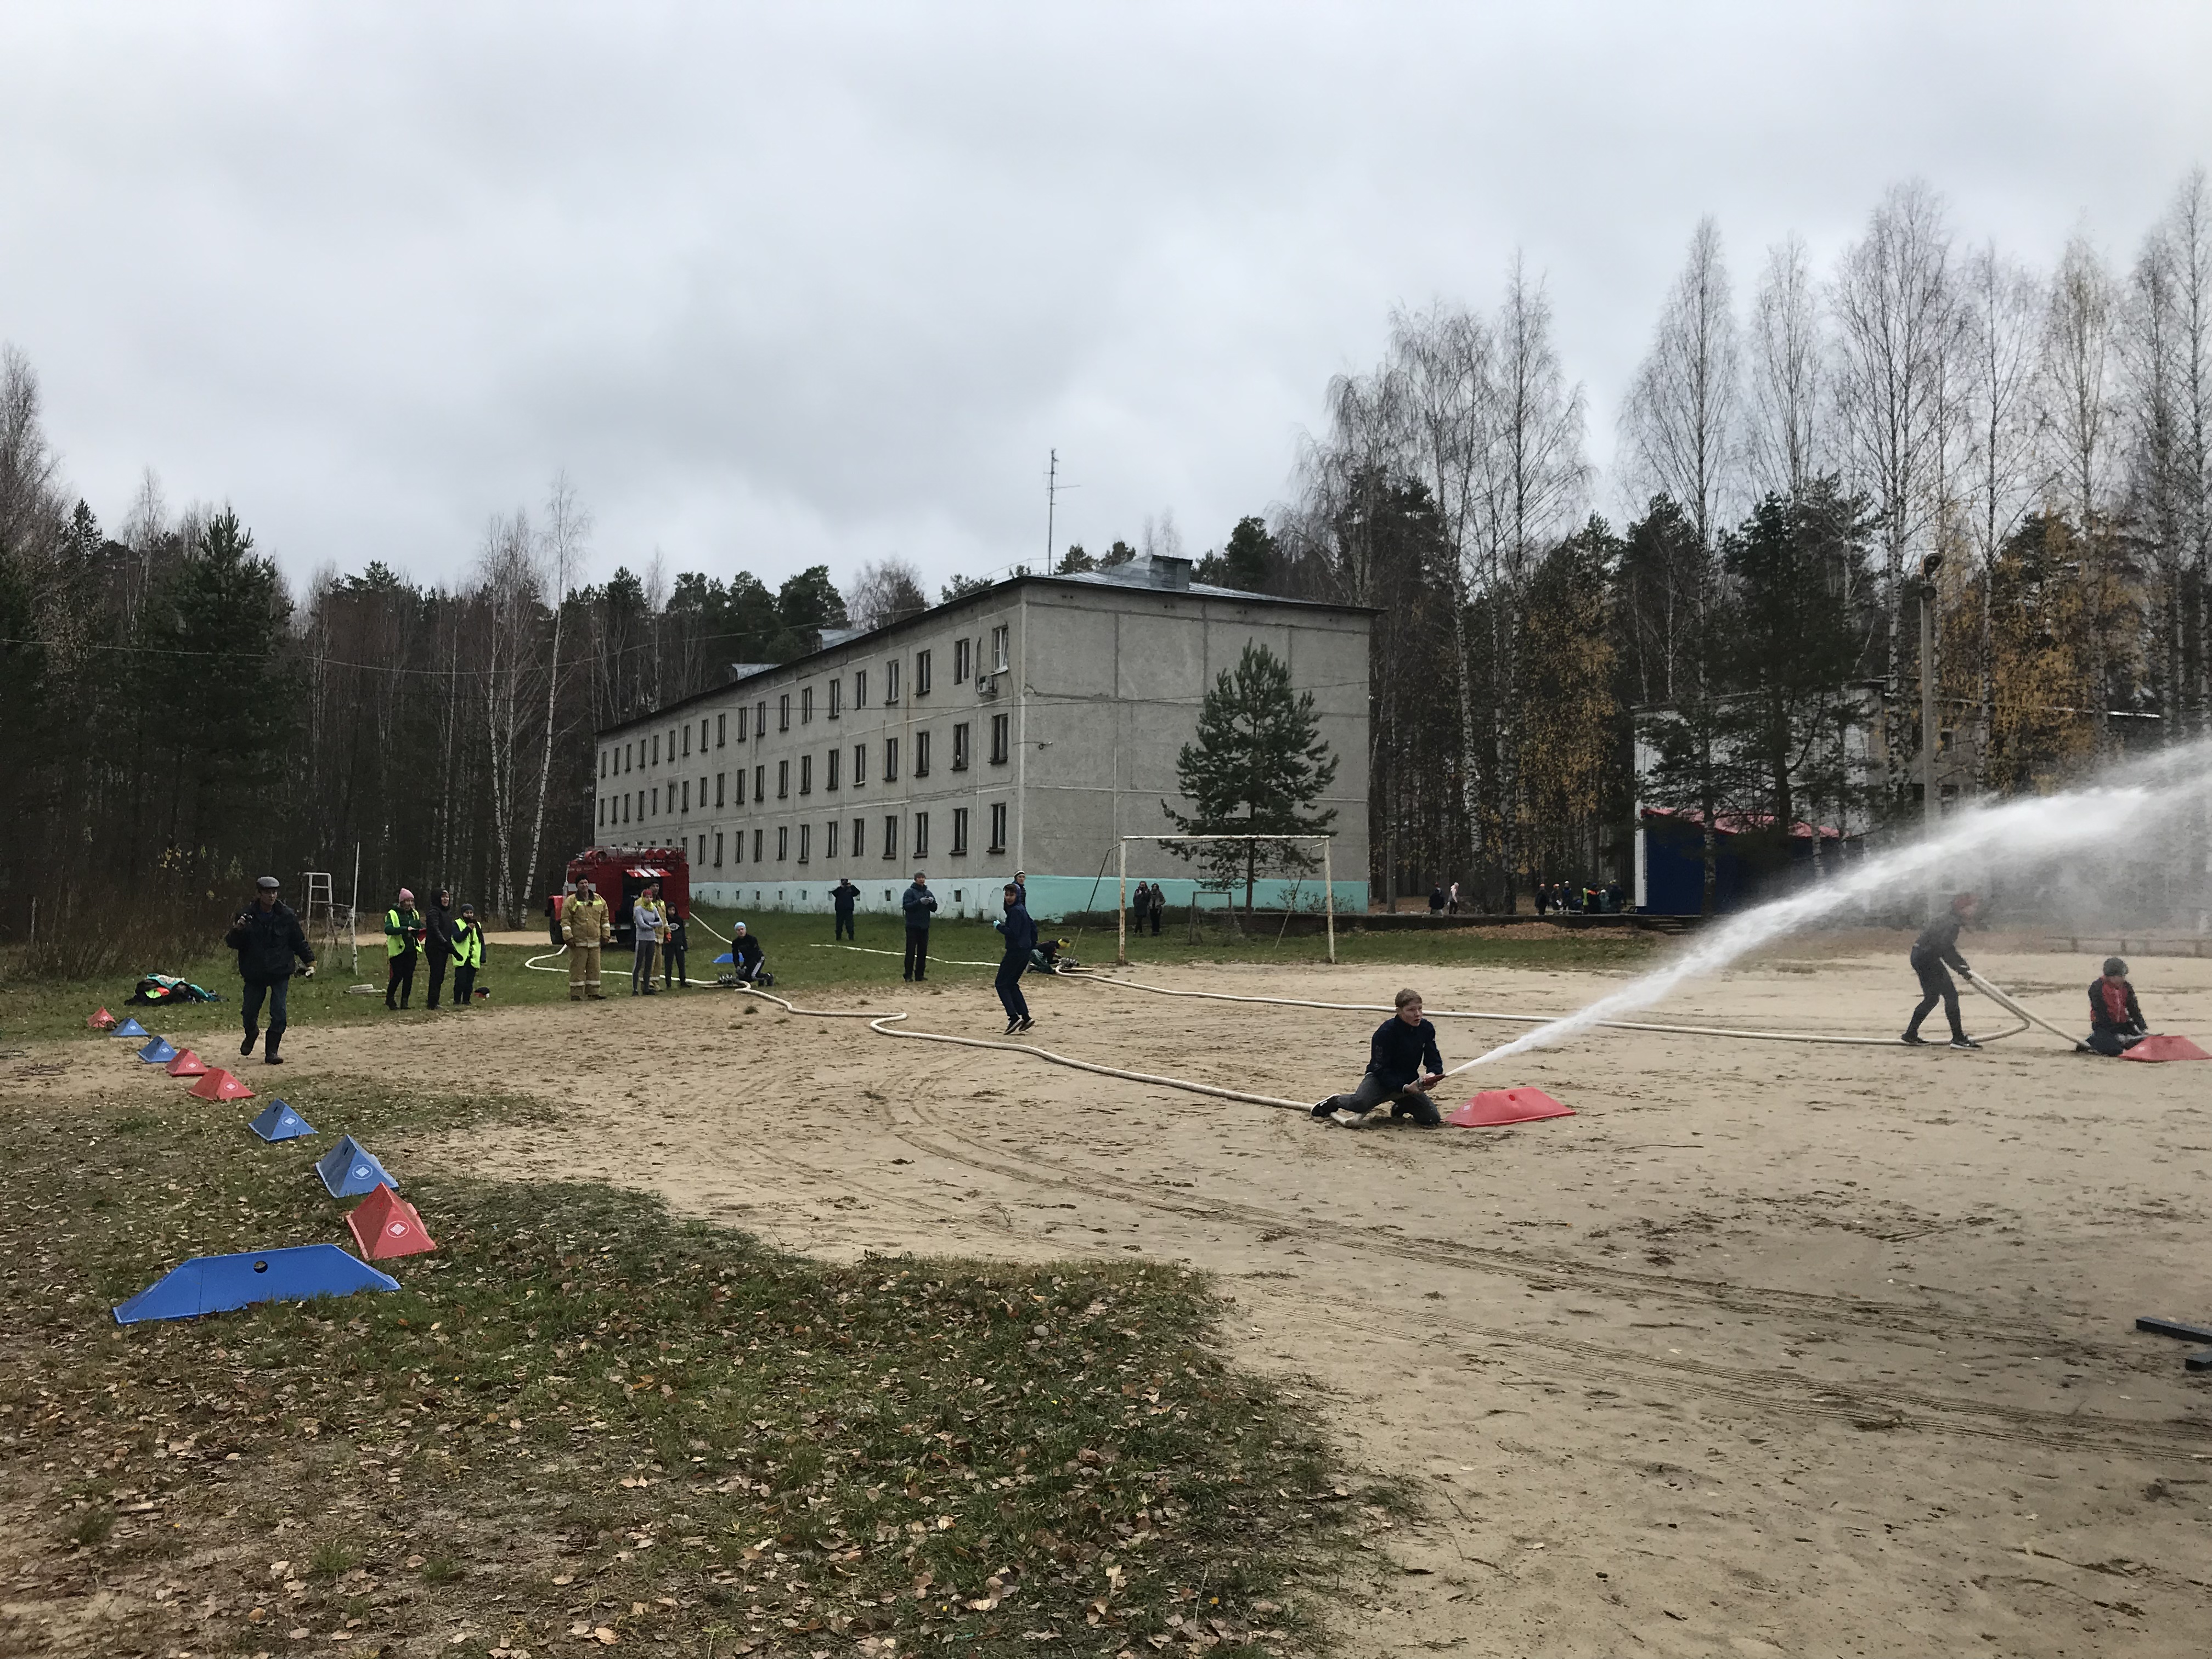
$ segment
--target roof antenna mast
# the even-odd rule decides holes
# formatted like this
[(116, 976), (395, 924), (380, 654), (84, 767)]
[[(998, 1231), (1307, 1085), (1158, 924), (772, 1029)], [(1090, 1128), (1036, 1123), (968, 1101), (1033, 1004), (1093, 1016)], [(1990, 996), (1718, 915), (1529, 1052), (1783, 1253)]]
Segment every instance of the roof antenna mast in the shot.
[(1052, 574), (1058, 566), (1054, 550), (1056, 539), (1055, 532), (1056, 495), (1060, 490), (1081, 488), (1079, 484), (1060, 484), (1057, 480), (1057, 453), (1055, 447), (1048, 452), (1048, 516), (1047, 555), (1042, 574)]

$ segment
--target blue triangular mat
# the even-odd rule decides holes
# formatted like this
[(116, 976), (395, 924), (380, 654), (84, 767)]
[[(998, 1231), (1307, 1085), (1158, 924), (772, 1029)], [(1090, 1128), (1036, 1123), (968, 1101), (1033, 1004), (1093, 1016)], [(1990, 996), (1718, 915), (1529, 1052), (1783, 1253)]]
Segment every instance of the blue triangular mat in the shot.
[(713, 959), (713, 965), (734, 964), (733, 954), (726, 952)]
[(393, 1291), (398, 1283), (336, 1246), (327, 1243), (188, 1259), (147, 1289), (113, 1310), (118, 1324), (186, 1317), (237, 1310), (255, 1303), (347, 1295), (362, 1290)]
[(110, 1035), (120, 1037), (144, 1036), (149, 1035), (135, 1018), (129, 1018), (113, 1030)]
[(276, 1098), (247, 1126), (265, 1142), (276, 1142), (314, 1134), (318, 1133), (284, 1101)]
[(349, 1134), (317, 1162), (315, 1169), (332, 1198), (365, 1195), (380, 1185), (391, 1185), (396, 1189), (398, 1183), (368, 1152)]
[(137, 1052), (137, 1058), (149, 1064), (165, 1065), (175, 1057), (179, 1050), (163, 1036), (155, 1036)]

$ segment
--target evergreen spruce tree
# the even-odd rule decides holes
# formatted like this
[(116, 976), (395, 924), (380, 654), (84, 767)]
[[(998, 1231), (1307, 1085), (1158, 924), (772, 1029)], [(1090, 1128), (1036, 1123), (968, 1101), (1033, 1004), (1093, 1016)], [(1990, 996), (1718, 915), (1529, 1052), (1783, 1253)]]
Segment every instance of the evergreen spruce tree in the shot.
[[(1186, 815), (1163, 803), (1163, 811), (1181, 834), (1194, 836), (1319, 835), (1328, 833), (1336, 810), (1313, 811), (1313, 803), (1335, 780), (1338, 763), (1320, 735), (1311, 692), (1293, 692), (1288, 667), (1263, 645), (1247, 643), (1235, 671), (1224, 671), (1203, 699), (1196, 743), (1184, 744), (1177, 758), (1178, 785), (1195, 810)], [(1251, 912), (1257, 875), (1264, 869), (1310, 870), (1316, 860), (1294, 843), (1224, 842), (1169, 846), (1177, 856), (1199, 860), (1211, 884), (1225, 891), (1241, 877), (1247, 914)]]

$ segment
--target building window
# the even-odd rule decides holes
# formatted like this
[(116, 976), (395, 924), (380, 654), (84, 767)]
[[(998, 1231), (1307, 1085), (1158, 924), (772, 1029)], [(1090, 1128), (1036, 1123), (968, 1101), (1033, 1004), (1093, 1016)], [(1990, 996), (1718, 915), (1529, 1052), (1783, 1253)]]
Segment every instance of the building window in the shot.
[(799, 847), (798, 863), (808, 863), (811, 857), (811, 824), (802, 823), (799, 827)]
[(715, 775), (715, 795), (714, 805), (717, 809), (724, 807), (726, 774), (718, 772)]
[(799, 757), (799, 793), (803, 796), (811, 794), (812, 788), (812, 755), (808, 754)]
[(932, 653), (927, 649), (916, 653), (915, 662), (914, 687), (915, 697), (928, 696), (932, 688)]
[(607, 800), (602, 797), (597, 805), (596, 827), (604, 828), (606, 817)]
[(813, 717), (813, 708), (814, 694), (811, 685), (801, 688), (800, 696), (800, 720), (802, 725), (811, 723)]
[(754, 721), (755, 729), (759, 737), (764, 738), (768, 733), (767, 705), (764, 698), (756, 702)]
[(788, 693), (779, 696), (778, 702), (778, 732), (787, 732), (791, 725), (791, 698)]
[[(682, 755), (687, 757), (690, 752), (690, 733), (688, 721), (683, 728)], [(674, 752), (672, 748), (672, 757)]]
[(825, 858), (834, 862), (839, 856), (840, 822), (832, 818), (825, 823)]
[(763, 830), (757, 828), (752, 834), (752, 860), (757, 863), (762, 860), (763, 855)]
[(826, 791), (836, 791), (840, 787), (840, 776), (842, 750), (833, 746), (825, 754), (825, 774), (824, 787)]
[(621, 808), (621, 823), (627, 823), (629, 820), (629, 796), (626, 793), (617, 799)]
[(1006, 764), (1009, 759), (1010, 732), (1010, 716), (1005, 714), (993, 715), (991, 724), (991, 762), (994, 764)]
[(972, 648), (970, 641), (964, 637), (954, 642), (953, 672), (953, 682), (956, 685), (966, 683), (969, 677), (972, 665)]
[[(677, 744), (677, 728), (670, 728), (668, 734), (668, 757), (671, 764), (678, 758)], [(688, 739), (688, 723), (684, 732)], [(688, 753), (688, 741), (686, 752)]]
[(885, 663), (884, 702), (886, 707), (897, 704), (900, 701), (901, 665), (898, 659), (891, 659)]
[(834, 678), (828, 684), (827, 716), (833, 720), (840, 717), (842, 709), (842, 678)]
[(779, 799), (787, 799), (789, 794), (789, 781), (790, 762), (787, 759), (778, 762), (778, 785), (777, 796)]
[(917, 778), (928, 776), (930, 765), (930, 734), (926, 729), (914, 733), (913, 757), (913, 775)]
[(853, 746), (853, 787), (857, 788), (865, 786), (866, 775), (866, 764), (867, 750), (865, 744)]
[(609, 751), (603, 750), (599, 755), (599, 777), (603, 781), (607, 777), (609, 768)]
[(697, 845), (696, 861), (703, 866), (706, 861), (706, 834), (702, 832), (697, 836)]
[(753, 795), (756, 805), (765, 799), (764, 765), (757, 765), (753, 769)]
[(787, 860), (789, 854), (789, 825), (778, 825), (777, 860), (781, 861)]
[(969, 809), (963, 807), (952, 809), (952, 840), (950, 854), (954, 856), (964, 856), (969, 851)]
[(714, 834), (714, 867), (721, 868), (724, 863), (725, 839), (724, 832), (717, 830)]
[(709, 745), (708, 740), (710, 724), (708, 718), (702, 716), (701, 720), (700, 740), (700, 747), (702, 754)]
[(1006, 817), (1007, 808), (1005, 803), (993, 804), (990, 809), (990, 842), (988, 851), (996, 854), (1006, 852)]
[(864, 841), (865, 818), (855, 817), (851, 820), (852, 836), (851, 856), (857, 859), (865, 855)]
[(993, 629), (990, 637), (990, 652), (994, 672), (1006, 672), (1010, 666), (1009, 648), (1009, 626), (1000, 625)]
[(736, 740), (741, 743), (747, 741), (749, 710), (741, 706), (737, 712), (737, 726)]
[(657, 787), (651, 789), (651, 816), (659, 816), (659, 790)]
[(970, 757), (970, 725), (967, 722), (958, 722), (953, 727), (953, 745), (951, 768), (956, 772), (969, 769)]
[(714, 717), (715, 731), (715, 746), (719, 748), (726, 746), (726, 734), (727, 718), (726, 714), (718, 714)]
[(892, 814), (884, 817), (884, 849), (881, 856), (886, 860), (896, 859), (897, 854), (897, 837), (900, 821), (898, 815)]
[(746, 802), (746, 774), (744, 769), (739, 768), (734, 774), (735, 783), (734, 803), (736, 806), (742, 807)]
[(916, 812), (914, 816), (912, 836), (912, 856), (917, 860), (926, 859), (929, 852), (928, 841), (929, 819), (927, 812)]
[(855, 671), (854, 680), (854, 704), (856, 709), (864, 708), (868, 705), (867, 675), (866, 669)]
[[(682, 784), (682, 811), (688, 813), (690, 804), (690, 787), (688, 779)], [(688, 733), (688, 725), (685, 729)]]
[(883, 779), (888, 784), (898, 780), (898, 738), (888, 738), (884, 739), (884, 750)]
[(659, 760), (659, 737), (656, 732), (652, 738), (652, 764), (658, 764)]

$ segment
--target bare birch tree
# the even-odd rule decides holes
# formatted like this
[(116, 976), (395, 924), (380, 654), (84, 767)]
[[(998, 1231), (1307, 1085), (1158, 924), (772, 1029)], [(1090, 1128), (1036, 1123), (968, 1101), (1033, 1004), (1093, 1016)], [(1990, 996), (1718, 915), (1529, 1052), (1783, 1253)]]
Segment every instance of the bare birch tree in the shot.
[(534, 880), (538, 873), (556, 728), (556, 710), (561, 677), (564, 619), (568, 601), (582, 566), (592, 520), (565, 472), (556, 472), (550, 486), (540, 551), (551, 586), (550, 662), (547, 669), (544, 739), (524, 878)]
[(1816, 286), (1804, 240), (1794, 234), (1770, 249), (1753, 304), (1749, 356), (1750, 400), (1747, 428), (1747, 462), (1753, 488), (1758, 494), (1780, 493), (1797, 501), (1824, 463), (1822, 351)]
[(2110, 654), (2105, 617), (2110, 604), (2112, 526), (2109, 510), (2118, 420), (2114, 405), (2115, 290), (2110, 273), (2086, 237), (2077, 234), (2069, 240), (2048, 293), (2040, 380), (2041, 428), (2047, 447), (2046, 471), (2054, 502), (2070, 513), (2080, 529), (2088, 613), (2088, 661), (2097, 748), (2100, 753), (2110, 749)]
[(486, 737), (486, 781), (490, 801), (496, 901), (510, 927), (521, 927), (521, 883), (516, 848), (526, 728), (535, 706), (536, 677), (540, 665), (538, 622), (543, 585), (527, 514), (518, 510), (512, 519), (494, 518), (488, 527), (477, 571), (478, 629), (483, 663), (480, 676)]
[(1693, 231), (1686, 263), (1663, 307), (1651, 349), (1639, 368), (1623, 410), (1624, 434), (1635, 466), (1648, 487), (1641, 494), (1666, 493), (1689, 514), (1701, 546), (1711, 549), (1725, 515), (1739, 502), (1740, 346), (1717, 224), (1709, 216)]

